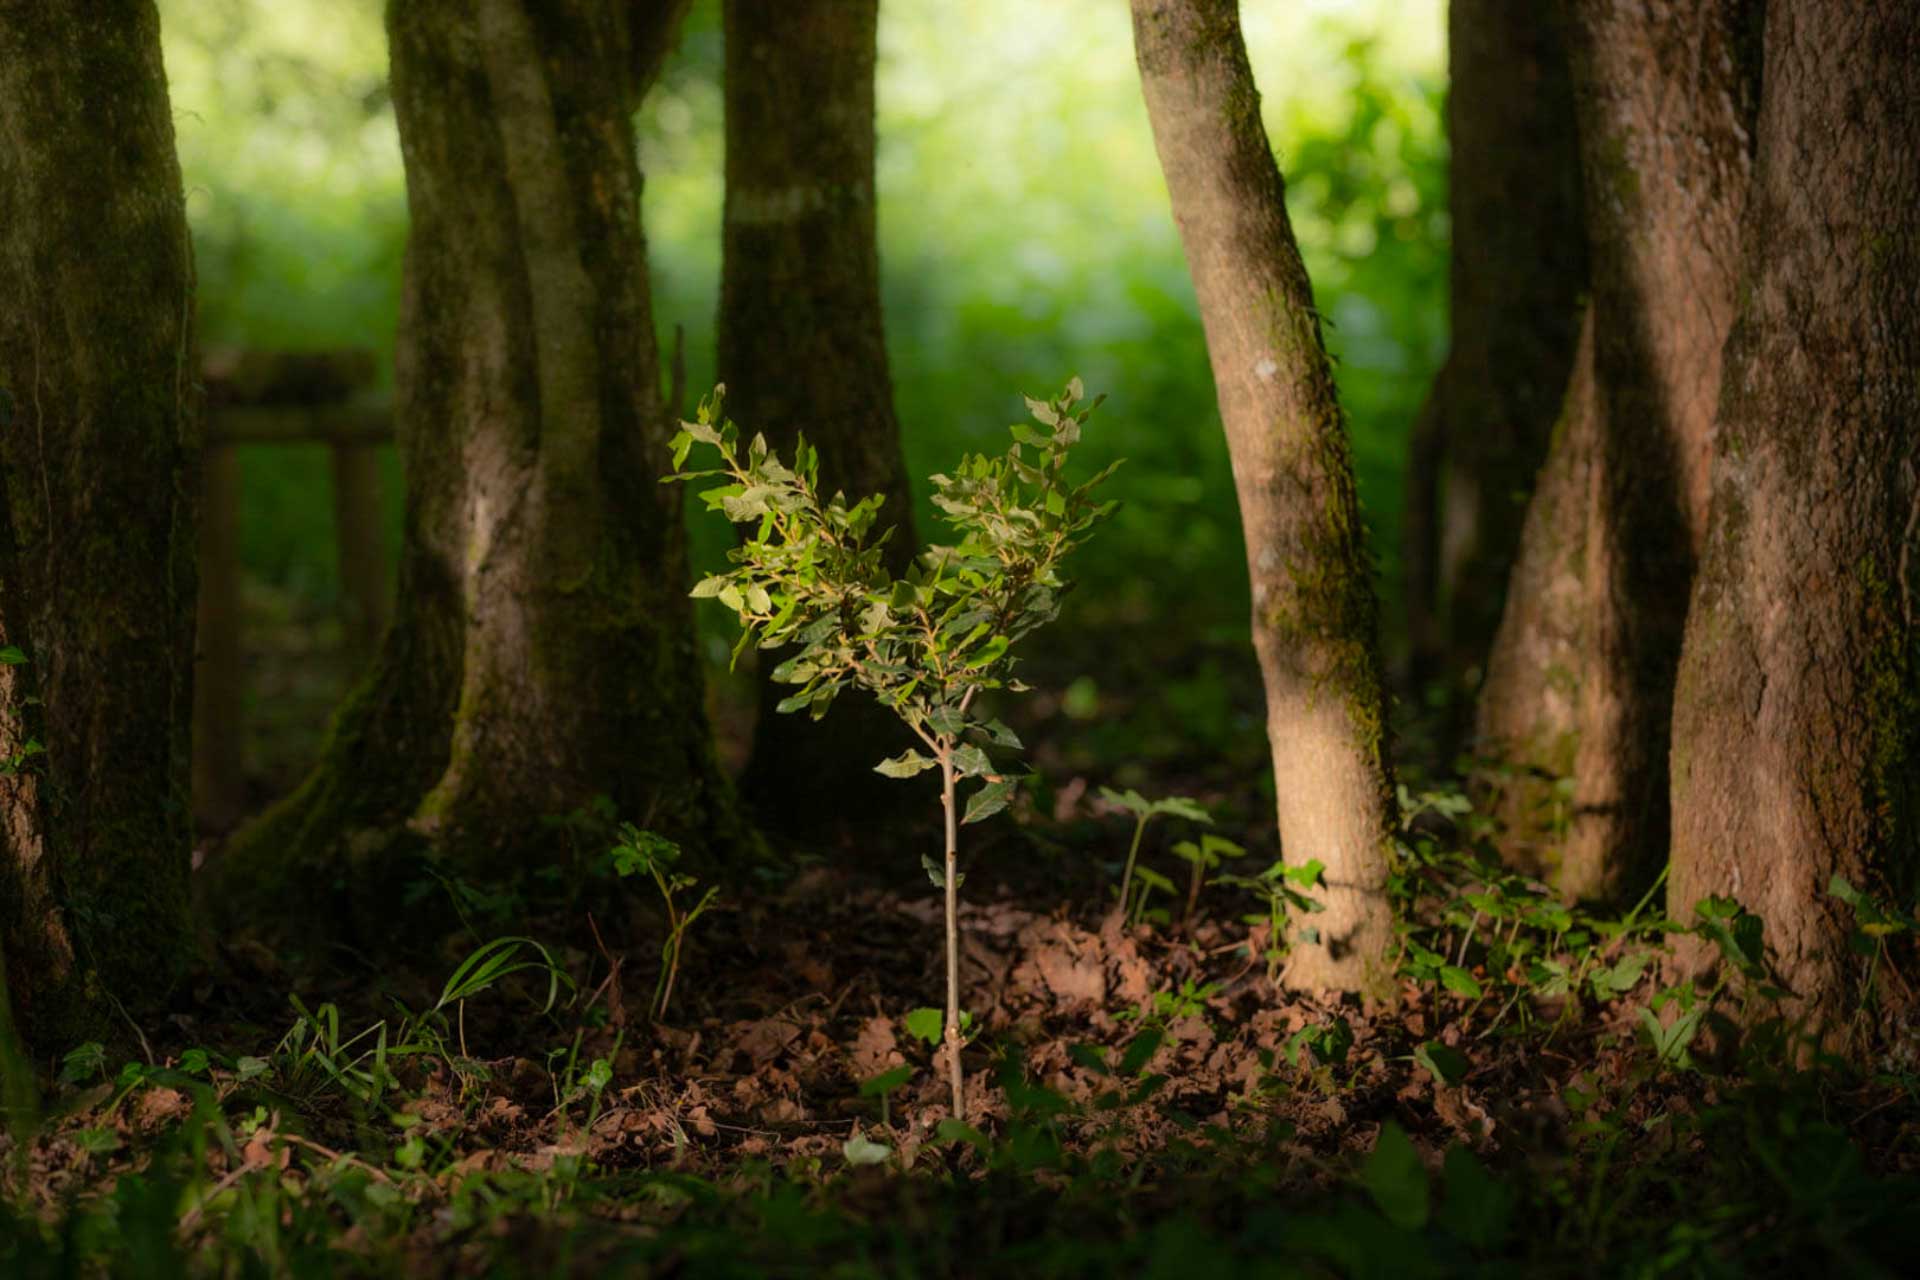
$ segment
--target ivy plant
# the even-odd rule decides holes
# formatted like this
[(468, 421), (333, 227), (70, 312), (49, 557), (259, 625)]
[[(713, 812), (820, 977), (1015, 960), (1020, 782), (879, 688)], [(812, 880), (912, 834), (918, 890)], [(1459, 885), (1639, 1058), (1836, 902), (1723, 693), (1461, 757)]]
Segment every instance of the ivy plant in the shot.
[[(1014, 676), (1014, 645), (1056, 617), (1069, 582), (1060, 574), (1064, 560), (1117, 505), (1094, 496), (1118, 463), (1077, 484), (1067, 481), (1066, 466), (1092, 409), (1077, 377), (1056, 398), (1026, 400), (1035, 422), (1011, 426), (1013, 442), (1002, 456), (967, 455), (951, 475), (934, 475), (932, 500), (956, 536), (952, 544), (931, 546), (897, 579), (883, 564), (882, 549), (892, 529), (878, 527), (882, 497), (822, 493), (817, 450), (800, 438), (789, 466), (758, 433), (749, 440), (722, 413), (724, 387), (717, 388), (672, 441), (674, 480), (718, 479), (702, 496), (707, 508), (750, 530), (729, 554), (730, 569), (700, 580), (691, 594), (716, 600), (735, 613), (741, 629), (733, 660), (748, 648), (787, 651), (771, 678), (794, 688), (777, 709), (822, 718), (846, 689), (862, 689), (896, 714), (923, 746), (877, 764), (880, 773), (903, 779), (938, 770), (945, 832), (944, 859), (922, 858), (931, 879), (945, 896), (947, 998), (943, 1033), (956, 1119), (964, 1114), (958, 975), (958, 826), (988, 818), (1008, 805), (1018, 779), (1008, 760), (1022, 745), (1011, 729), (983, 713), (981, 694), (1026, 689)], [(698, 471), (683, 469), (696, 446), (718, 464)], [(964, 811), (958, 806), (961, 786), (970, 788)]]

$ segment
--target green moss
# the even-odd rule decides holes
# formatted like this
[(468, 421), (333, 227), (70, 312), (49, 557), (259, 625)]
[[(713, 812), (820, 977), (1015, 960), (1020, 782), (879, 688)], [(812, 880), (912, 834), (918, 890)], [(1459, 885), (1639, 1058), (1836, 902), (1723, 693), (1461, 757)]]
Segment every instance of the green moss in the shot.
[(1863, 676), (1863, 701), (1870, 734), (1871, 787), (1875, 805), (1875, 845), (1881, 868), (1901, 901), (1911, 900), (1920, 881), (1920, 832), (1915, 831), (1920, 815), (1920, 638), (1905, 624), (1904, 609), (1891, 573), (1871, 554), (1859, 560), (1855, 575), (1862, 594), (1866, 667)]

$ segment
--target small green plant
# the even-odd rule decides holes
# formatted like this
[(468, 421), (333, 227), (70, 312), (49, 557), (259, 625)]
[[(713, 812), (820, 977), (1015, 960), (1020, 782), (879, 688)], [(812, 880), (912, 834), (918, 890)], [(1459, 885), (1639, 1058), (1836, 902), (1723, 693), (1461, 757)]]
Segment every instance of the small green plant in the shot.
[[(1218, 883), (1248, 890), (1264, 900), (1265, 908), (1261, 914), (1245, 917), (1246, 923), (1266, 926), (1266, 957), (1269, 981), (1277, 981), (1287, 950), (1287, 933), (1293, 914), (1314, 914), (1325, 910), (1325, 904), (1310, 894), (1320, 884), (1325, 865), (1317, 858), (1301, 866), (1291, 866), (1278, 859), (1257, 875), (1221, 874)], [(1318, 940), (1318, 930), (1309, 926), (1299, 929), (1302, 940), (1311, 943)]]
[(679, 967), (684, 936), (693, 923), (708, 909), (717, 895), (717, 887), (709, 886), (690, 910), (680, 906), (675, 895), (698, 884), (695, 877), (673, 869), (683, 852), (676, 843), (652, 831), (643, 831), (628, 823), (621, 826), (621, 841), (611, 851), (615, 869), (622, 878), (637, 874), (647, 874), (657, 887), (668, 916), (668, 935), (662, 947), (662, 967), (650, 1008), (653, 1021), (662, 1021), (665, 1016)]
[(1152, 819), (1163, 815), (1176, 817), (1200, 824), (1211, 826), (1213, 819), (1207, 811), (1190, 798), (1176, 796), (1150, 800), (1133, 789), (1122, 791), (1102, 787), (1099, 794), (1108, 803), (1133, 815), (1135, 825), (1118, 891), (1118, 910), (1128, 921), (1137, 921), (1144, 912), (1144, 902), (1152, 887), (1162, 887), (1171, 892), (1172, 884), (1160, 875), (1144, 880), (1138, 901), (1131, 900), (1132, 885), (1138, 868), (1138, 857), (1145, 831)]
[(1190, 926), (1207, 873), (1220, 869), (1224, 860), (1236, 860), (1245, 856), (1246, 850), (1237, 843), (1211, 833), (1203, 833), (1199, 842), (1181, 841), (1172, 846), (1172, 853), (1190, 866), (1190, 881), (1182, 920)]
[[(964, 1114), (958, 969), (958, 826), (991, 817), (1009, 804), (1018, 778), (989, 755), (990, 750), (1019, 751), (1021, 742), (1002, 722), (981, 716), (980, 695), (999, 690), (1020, 691), (1011, 650), (1021, 638), (1056, 617), (1067, 584), (1060, 571), (1064, 559), (1114, 507), (1092, 496), (1113, 466), (1077, 485), (1067, 483), (1064, 469), (1092, 408), (1075, 378), (1059, 397), (1027, 401), (1037, 426), (1013, 425), (1014, 443), (1003, 456), (966, 456), (952, 475), (935, 475), (933, 502), (959, 537), (953, 545), (928, 547), (903, 577), (893, 578), (881, 559), (888, 531), (874, 532), (883, 499), (820, 492), (817, 451), (800, 439), (789, 468), (758, 434), (747, 442), (721, 412), (721, 387), (672, 441), (675, 479), (717, 478), (722, 482), (701, 495), (708, 508), (752, 530), (729, 555), (733, 567), (696, 584), (693, 596), (716, 599), (736, 614), (741, 630), (734, 657), (749, 647), (795, 650), (771, 672), (774, 680), (797, 687), (777, 708), (821, 718), (846, 688), (862, 688), (896, 713), (930, 754), (912, 750), (877, 765), (878, 772), (901, 779), (938, 769), (945, 829), (944, 860), (922, 859), (945, 902), (947, 993), (945, 1035), (955, 1119)], [(712, 450), (717, 468), (680, 471), (696, 444)], [(956, 788), (974, 778), (981, 784), (960, 813)]]

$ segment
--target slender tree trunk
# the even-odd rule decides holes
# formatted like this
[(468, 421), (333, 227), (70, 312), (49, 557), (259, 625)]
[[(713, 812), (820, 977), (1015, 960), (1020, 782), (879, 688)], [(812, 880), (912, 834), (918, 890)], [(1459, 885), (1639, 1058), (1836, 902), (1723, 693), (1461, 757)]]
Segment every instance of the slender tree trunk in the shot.
[(1920, 882), (1920, 646), (1914, 615), (1920, 584), (1920, 122), (1920, 10), (1902, 0), (1811, 0), (1774, 6), (1768, 15), (1757, 162), (1742, 235), (1740, 313), (1728, 345), (1719, 409), (1709, 538), (1692, 600), (1675, 701), (1673, 768), (1674, 845), (1668, 909), (1681, 921), (1708, 895), (1731, 895), (1760, 916), (1784, 978), (1809, 1014), (1832, 1025), (1854, 1008), (1866, 962), (1847, 954), (1854, 912), (1827, 891), (1836, 873), (1904, 912)]
[(103, 1030), (111, 998), (135, 1012), (166, 995), (187, 951), (188, 761), (195, 577), (193, 523), (201, 409), (193, 329), (193, 267), (155, 10), (151, 0), (110, 0), (85, 15), (27, 0), (0, 0), (0, 383), (0, 917), (12, 997), (29, 1041), (45, 1049)]
[(1578, 144), (1570, 70), (1558, 7), (1497, 0), (1455, 0), (1450, 7), (1447, 125), (1451, 156), (1451, 349), (1415, 430), (1409, 480), (1408, 605), (1416, 690), (1437, 678), (1466, 691), (1478, 684), (1501, 616), (1507, 578), (1516, 558), (1530, 496), (1572, 375), (1587, 269)]
[[(1693, 567), (1704, 537), (1708, 472), (1720, 354), (1733, 313), (1738, 223), (1748, 176), (1755, 91), (1754, 0), (1653, 0), (1634, 6), (1575, 0), (1569, 21), (1592, 274), (1593, 400), (1597, 423), (1585, 505), (1579, 513), (1560, 509), (1529, 525), (1564, 546), (1566, 523), (1585, 518), (1579, 646), (1582, 653), (1571, 737), (1502, 721), (1524, 705), (1511, 690), (1551, 683), (1552, 674), (1499, 668), (1498, 657), (1525, 663), (1545, 654), (1538, 646), (1508, 646), (1496, 653), (1481, 720), (1483, 754), (1546, 738), (1571, 749), (1573, 789), (1558, 871), (1559, 886), (1569, 898), (1616, 898), (1646, 887), (1667, 844), (1666, 753), (1673, 681)], [(1521, 633), (1539, 628), (1510, 616), (1550, 606), (1509, 591), (1508, 620)], [(1539, 847), (1541, 833), (1522, 831), (1515, 845)], [(1561, 433), (1561, 447), (1575, 447), (1573, 433)]]
[(378, 856), (423, 839), (482, 865), (506, 855), (522, 859), (553, 843), (540, 822), (607, 794), (622, 816), (724, 854), (747, 841), (712, 753), (694, 651), (676, 489), (660, 487), (667, 432), (650, 304), (630, 111), (683, 6), (664, 3), (394, 0), (388, 12), (393, 86), (412, 213), (396, 370), (398, 423), (409, 488), (397, 612), (369, 675), (344, 706), (318, 767), (299, 790), (236, 841), (227, 884), (235, 893), (303, 868), (324, 868), (364, 893), (382, 889), (361, 874)]
[[(819, 448), (825, 491), (886, 495), (882, 523), (893, 525), (888, 567), (898, 574), (910, 564), (917, 546), (882, 326), (875, 204), (875, 71), (878, 0), (726, 0), (726, 176), (718, 366), (733, 416), (787, 454), (801, 433)], [(791, 828), (813, 826), (829, 814), (897, 807), (902, 791), (872, 772), (876, 762), (910, 744), (894, 717), (877, 703), (848, 708), (821, 722), (773, 710), (789, 692), (762, 673), (753, 753), (742, 786), (765, 820)]]
[(1286, 979), (1300, 989), (1390, 992), (1391, 911), (1385, 894), (1389, 840), (1396, 820), (1383, 740), (1383, 697), (1376, 642), (1376, 606), (1344, 426), (1305, 271), (1286, 214), (1282, 179), (1265, 134), (1234, 0), (1133, 0), (1134, 36), (1147, 108), (1199, 302), (1236, 481), (1253, 594), (1253, 639), (1264, 676), (1281, 842), (1290, 863), (1323, 862), (1325, 912), (1296, 920), (1296, 929), (1317, 928), (1318, 940), (1295, 946)]

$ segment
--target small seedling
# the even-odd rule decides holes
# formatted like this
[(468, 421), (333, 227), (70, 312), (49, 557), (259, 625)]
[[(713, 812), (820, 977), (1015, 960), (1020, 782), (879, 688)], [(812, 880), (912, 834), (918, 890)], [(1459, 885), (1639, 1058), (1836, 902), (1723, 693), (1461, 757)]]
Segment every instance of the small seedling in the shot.
[(1237, 843), (1209, 833), (1203, 833), (1199, 842), (1181, 841), (1173, 846), (1172, 852), (1191, 867), (1191, 876), (1182, 920), (1190, 926), (1207, 873), (1219, 868), (1224, 860), (1245, 857), (1246, 850)]
[[(1138, 863), (1138, 856), (1146, 828), (1154, 817), (1168, 815), (1211, 826), (1212, 816), (1192, 799), (1179, 796), (1150, 800), (1134, 790), (1118, 791), (1103, 786), (1099, 794), (1105, 801), (1134, 815), (1136, 822), (1118, 892), (1118, 910), (1129, 920), (1137, 919), (1143, 907), (1147, 889), (1143, 886), (1140, 902), (1133, 904), (1130, 912), (1130, 894)], [(1159, 882), (1171, 889), (1171, 885), (1161, 877)]]
[[(1076, 378), (1059, 397), (1027, 401), (1037, 426), (1012, 426), (1014, 443), (1002, 457), (966, 456), (952, 475), (933, 475), (934, 504), (959, 536), (955, 545), (931, 547), (897, 580), (886, 570), (881, 553), (890, 530), (874, 532), (883, 499), (820, 492), (817, 452), (802, 439), (787, 467), (758, 434), (744, 444), (735, 425), (723, 419), (720, 387), (672, 442), (675, 480), (715, 477), (722, 482), (701, 495), (709, 508), (752, 530), (729, 555), (733, 567), (696, 584), (693, 596), (715, 599), (734, 612), (742, 630), (733, 657), (749, 647), (795, 650), (771, 672), (774, 680), (797, 687), (777, 708), (821, 718), (847, 687), (863, 688), (896, 713), (930, 754), (911, 750), (876, 766), (885, 776), (907, 778), (938, 769), (945, 829), (944, 860), (922, 859), (930, 878), (945, 896), (947, 999), (944, 1027), (955, 1118), (964, 1114), (959, 983), (957, 826), (994, 815), (1010, 803), (1018, 777), (988, 753), (1019, 751), (1022, 743), (1003, 723), (981, 717), (979, 695), (996, 690), (1021, 691), (1011, 650), (1022, 637), (1055, 618), (1067, 583), (1060, 572), (1064, 559), (1116, 505), (1094, 501), (1093, 492), (1113, 467), (1077, 485), (1067, 484), (1064, 467), (1092, 408)], [(696, 443), (718, 455), (714, 469), (680, 472)], [(957, 802), (958, 785), (979, 779), (962, 815)]]
[(678, 844), (652, 831), (642, 831), (628, 823), (621, 826), (621, 842), (611, 851), (616, 872), (623, 877), (644, 873), (654, 880), (668, 915), (668, 935), (662, 947), (662, 966), (651, 1006), (651, 1017), (657, 1022), (664, 1019), (679, 967), (684, 936), (689, 928), (709, 907), (717, 895), (717, 887), (709, 886), (690, 910), (681, 908), (676, 895), (698, 884), (695, 877), (673, 870), (682, 852)]

